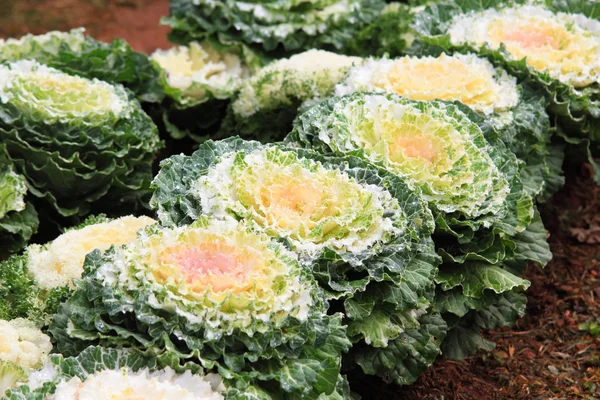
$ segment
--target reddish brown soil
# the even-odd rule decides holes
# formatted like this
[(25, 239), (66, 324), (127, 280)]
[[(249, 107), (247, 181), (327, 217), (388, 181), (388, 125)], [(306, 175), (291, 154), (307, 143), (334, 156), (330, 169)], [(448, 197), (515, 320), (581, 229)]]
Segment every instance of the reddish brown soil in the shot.
[(168, 48), (169, 44), (166, 38), (169, 28), (159, 26), (160, 17), (168, 15), (168, 0), (0, 0), (0, 37), (19, 37), (27, 33), (39, 34), (52, 30), (66, 30), (81, 26), (85, 27), (88, 34), (100, 40), (110, 41), (116, 38), (124, 38), (137, 50), (145, 52), (151, 52), (157, 48)]
[[(490, 332), (487, 337), (497, 343), (497, 349), (490, 353), (481, 353), (463, 362), (439, 361), (415, 384), (407, 388), (387, 387), (378, 382), (367, 380), (364, 385), (373, 386), (373, 395), (365, 398), (398, 399), (474, 400), (503, 399), (566, 399), (600, 399), (600, 335), (592, 328), (590, 333), (582, 324), (594, 322), (600, 324), (600, 194), (600, 188), (590, 181), (585, 169), (571, 173), (565, 188), (544, 212), (546, 226), (552, 233), (550, 240), (555, 259), (543, 270), (536, 267), (530, 267), (525, 276), (533, 283), (528, 292), (529, 302), (527, 316), (520, 320), (514, 328)], [(89, 34), (102, 40), (110, 40), (117, 37), (124, 38), (138, 50), (148, 52), (160, 47), (169, 47), (166, 38), (167, 29), (158, 25), (160, 17), (168, 14), (168, 0), (0, 0), (0, 37), (18, 37), (26, 33), (41, 33), (55, 29), (63, 30), (80, 26), (86, 27)]]

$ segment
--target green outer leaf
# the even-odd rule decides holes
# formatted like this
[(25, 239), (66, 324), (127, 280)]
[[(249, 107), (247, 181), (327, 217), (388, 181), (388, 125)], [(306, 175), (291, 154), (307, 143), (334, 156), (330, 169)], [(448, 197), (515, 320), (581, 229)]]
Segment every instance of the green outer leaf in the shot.
[[(333, 49), (341, 50), (349, 42), (353, 40), (356, 32), (375, 19), (386, 3), (380, 0), (349, 0), (345, 1), (323, 0), (315, 2), (299, 2), (288, 0), (270, 2), (225, 0), (217, 3), (203, 0), (196, 2), (189, 0), (172, 0), (170, 4), (170, 16), (161, 21), (173, 30), (168, 38), (174, 42), (183, 44), (212, 37), (224, 44), (242, 42), (259, 52), (281, 55), (313, 48)], [(337, 12), (329, 14), (323, 13), (323, 7), (339, 3)]]
[(0, 143), (0, 261), (9, 254), (20, 250), (25, 246), (27, 242), (37, 231), (39, 223), (37, 213), (33, 205), (26, 201), (26, 194), (27, 190), (25, 178), (21, 175), (16, 173), (12, 164), (8, 158), (4, 144)]
[(11, 164), (4, 157), (0, 159), (0, 220), (6, 216), (9, 212), (14, 211), (18, 212), (25, 209), (25, 203), (24, 198), (27, 191), (26, 182), (24, 177), (14, 172)]
[(481, 298), (486, 290), (490, 290), (498, 294), (518, 288), (523, 289), (527, 289), (530, 283), (495, 265), (480, 263), (464, 263), (466, 264), (444, 265), (440, 270), (435, 280), (441, 289), (445, 291), (461, 286), (463, 295), (467, 297)]
[[(107, 211), (129, 204), (143, 203), (148, 193), (152, 162), (156, 151), (162, 147), (156, 127), (131, 94), (126, 93), (130, 115), (125, 118), (114, 117), (103, 123), (73, 119), (67, 122), (43, 123), (44, 115), (38, 110), (31, 110), (35, 115), (29, 116), (14, 103), (0, 104), (0, 133), (10, 158), (19, 173), (26, 177), (30, 193), (53, 208), (64, 217), (87, 215), (92, 207)], [(122, 91), (118, 85), (114, 89)]]
[(423, 315), (419, 320), (417, 326), (407, 326), (397, 339), (390, 341), (387, 347), (378, 348), (374, 347), (358, 346), (353, 347), (349, 355), (348, 362), (358, 364), (365, 373), (382, 377), (388, 383), (392, 382), (401, 385), (411, 384), (430, 366), (437, 357), (440, 351), (440, 343), (446, 337), (447, 325), (440, 315), (431, 313)]
[(26, 245), (29, 240), (37, 231), (39, 223), (38, 215), (34, 207), (31, 203), (27, 202), (24, 210), (18, 212), (14, 211), (10, 212), (0, 220), (0, 259), (4, 258), (5, 255), (19, 251)]
[(480, 349), (488, 351), (494, 348), (494, 343), (481, 338), (480, 329), (494, 329), (511, 325), (525, 313), (526, 297), (520, 292), (528, 288), (529, 282), (496, 265), (477, 263), (467, 263), (460, 265), (442, 266), (441, 271), (436, 279), (437, 284), (435, 300), (432, 308), (433, 312), (440, 313), (448, 323), (449, 329), (448, 335), (441, 346), (444, 357), (456, 360), (461, 360), (473, 354)]
[(358, 55), (364, 57), (374, 56), (381, 57), (385, 55), (392, 57), (397, 57), (404, 54), (406, 48), (410, 46), (414, 37), (414, 33), (410, 28), (410, 24), (412, 20), (412, 13), (411, 8), (404, 4), (396, 2), (392, 2), (385, 7), (378, 15), (376, 19), (355, 34), (353, 40), (348, 43), (342, 52), (345, 54)]
[(517, 244), (514, 252), (515, 256), (515, 261), (524, 263), (529, 260), (530, 260), (542, 267), (546, 266), (552, 258), (552, 253), (549, 245), (547, 241), (548, 232), (546, 230), (541, 219), (539, 212), (536, 211), (533, 221), (526, 230), (518, 234), (511, 239)]
[[(502, 8), (517, 4), (525, 4), (526, 0), (457, 0), (428, 5), (426, 9), (416, 15), (412, 27), (421, 35), (411, 51), (420, 53), (432, 51), (436, 53), (440, 51), (465, 53), (469, 52), (476, 53), (490, 60), (494, 65), (503, 67), (521, 81), (527, 82), (541, 90), (549, 103), (548, 112), (557, 117), (559, 122), (572, 136), (597, 140), (600, 136), (600, 123), (596, 120), (600, 113), (600, 88), (597, 83), (578, 89), (554, 79), (548, 74), (534, 69), (528, 66), (525, 59), (511, 61), (503, 49), (493, 50), (485, 46), (478, 48), (470, 44), (453, 45), (447, 33), (454, 15), (491, 8)], [(546, 0), (546, 5), (550, 10), (557, 11), (582, 13), (590, 18), (599, 19), (599, 7), (592, 2), (580, 0)]]
[(101, 42), (89, 37), (84, 36), (83, 29), (79, 28), (66, 32), (53, 31), (43, 35), (27, 35), (17, 41), (8, 39), (5, 43), (0, 42), (0, 62), (5, 61), (11, 62), (23, 59), (34, 59), (39, 62), (71, 74), (89, 78), (95, 78), (113, 83), (120, 83), (133, 91), (141, 102), (157, 103), (162, 101), (164, 94), (160, 81), (160, 73), (146, 55), (135, 51), (123, 40), (117, 39), (110, 43)]
[[(527, 299), (525, 295), (514, 291), (510, 291), (497, 295), (488, 295), (483, 299), (474, 303), (469, 303), (467, 307), (473, 307), (466, 315), (460, 318), (449, 314), (444, 315), (449, 327), (448, 335), (441, 346), (443, 357), (455, 360), (462, 360), (480, 350), (490, 351), (495, 347), (494, 343), (483, 338), (480, 333), (480, 329), (495, 329), (506, 326), (511, 326), (520, 317), (524, 316)], [(460, 293), (454, 295), (460, 297)]]
[(47, 326), (52, 316), (63, 302), (67, 300), (71, 293), (70, 287), (62, 287), (53, 289), (49, 291), (40, 289), (35, 282), (29, 276), (27, 266), (28, 260), (27, 255), (13, 255), (5, 261), (0, 262), (0, 319), (9, 320), (17, 318), (25, 318), (30, 320), (41, 326)]

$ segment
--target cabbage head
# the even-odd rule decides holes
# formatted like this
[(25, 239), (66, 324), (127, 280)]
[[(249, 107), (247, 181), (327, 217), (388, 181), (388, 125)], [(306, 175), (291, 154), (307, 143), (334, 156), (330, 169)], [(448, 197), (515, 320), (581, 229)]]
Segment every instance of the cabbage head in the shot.
[(161, 353), (142, 353), (127, 349), (104, 348), (92, 346), (84, 350), (75, 357), (64, 357), (59, 354), (52, 354), (41, 369), (31, 372), (22, 386), (9, 390), (4, 398), (10, 400), (40, 399), (55, 400), (70, 400), (90, 398), (109, 398), (122, 399), (135, 397), (150, 400), (180, 399), (185, 400), (224, 400), (227, 389), (222, 377), (214, 373), (205, 374), (200, 370), (178, 365)]
[(361, 58), (341, 55), (321, 50), (309, 50), (284, 59), (276, 60), (256, 72), (251, 78), (244, 81), (232, 102), (222, 127), (220, 137), (236, 135), (256, 139), (264, 143), (280, 140), (291, 130), (293, 120), (296, 116), (302, 103), (317, 98), (323, 98), (331, 95), (336, 84), (343, 79), (351, 66), (362, 62)]
[(249, 49), (242, 45), (236, 46), (223, 46), (205, 39), (202, 43), (192, 42), (185, 46), (177, 46), (167, 50), (158, 50), (149, 57), (161, 69), (164, 76), (162, 81), (167, 98), (161, 108), (161, 117), (167, 130), (173, 138), (178, 139), (188, 136), (197, 141), (201, 141), (212, 132), (217, 130), (226, 109), (228, 99), (236, 93), (243, 81), (249, 78), (253, 69), (258, 68), (261, 62)]
[(43, 245), (32, 244), (27, 247), (22, 255), (14, 255), (4, 262), (0, 262), (0, 319), (27, 318), (41, 325), (48, 325), (52, 315), (69, 296), (71, 291), (75, 286), (73, 281), (82, 277), (85, 256), (95, 249), (106, 250), (112, 245), (125, 244), (135, 239), (138, 231), (156, 222), (150, 218), (128, 216), (112, 220), (102, 215), (88, 218), (83, 224), (70, 229), (50, 242)]
[(135, 241), (102, 254), (98, 251), (88, 255), (82, 280), (77, 282), (75, 292), (54, 317), (50, 330), (62, 354), (75, 354), (91, 344), (124, 345), (142, 349), (166, 349), (171, 356), (186, 361), (193, 361), (208, 369), (218, 369), (223, 376), (248, 381), (270, 381), (278, 391), (316, 397), (334, 392), (338, 383), (341, 355), (349, 346), (339, 315), (325, 316), (326, 307), (318, 287), (308, 271), (299, 264), (295, 255), (265, 235), (255, 233), (234, 221), (224, 221), (201, 218), (192, 225), (163, 229), (151, 227)]
[(22, 318), (18, 318), (9, 321), (0, 319), (0, 336), (2, 340), (0, 343), (0, 396), (4, 396), (5, 392), (9, 389), (24, 381), (27, 377), (27, 374), (30, 370), (40, 368), (43, 364), (52, 348), (50, 338), (46, 335), (32, 322)]
[(18, 39), (12, 38), (4, 40), (0, 39), (0, 62), (13, 62), (26, 59), (33, 60), (72, 75), (76, 75), (90, 79), (95, 78), (112, 83), (119, 83), (133, 91), (140, 102), (145, 103), (158, 103), (163, 100), (164, 94), (160, 81), (161, 77), (159, 72), (145, 54), (134, 51), (124, 40), (117, 39), (110, 43), (105, 43), (86, 36), (84, 28), (77, 28), (67, 32), (53, 31), (40, 35), (26, 35)]
[(195, 40), (202, 40), (212, 37), (225, 45), (237, 42), (241, 42), (260, 52), (275, 56), (279, 56), (310, 49), (341, 50), (354, 39), (356, 32), (375, 19), (386, 3), (381, 0), (290, 0), (268, 1), (248, 0), (242, 1), (228, 0), (217, 2), (206, 0), (171, 0), (170, 5), (170, 16), (161, 21), (172, 29), (170, 39), (176, 43), (185, 44)]
[[(450, 329), (442, 344), (443, 354), (453, 358), (463, 358), (481, 348), (489, 348), (489, 343), (480, 338), (479, 329), (510, 325), (524, 312), (525, 302), (521, 293), (529, 284), (518, 277), (529, 260), (544, 266), (552, 257), (546, 240), (546, 232), (529, 196), (520, 183), (516, 159), (492, 130), (478, 114), (464, 106), (436, 101), (416, 101), (389, 94), (359, 93), (344, 97), (331, 98), (309, 109), (297, 119), (295, 129), (287, 141), (332, 154), (351, 154), (368, 160), (403, 178), (414, 187), (419, 187), (436, 215), (437, 231), (433, 236), (438, 252), (445, 260), (436, 277), (436, 293), (433, 307), (422, 317), (431, 323), (424, 328), (438, 329), (435, 320), (440, 313)], [(495, 303), (504, 301), (507, 295), (520, 300), (499, 319), (491, 320)], [(469, 335), (463, 335), (461, 328), (468, 328)], [(377, 357), (386, 357), (383, 350)], [(359, 359), (364, 364), (369, 359)]]
[(156, 151), (162, 146), (156, 127), (142, 109), (131, 93), (119, 85), (114, 85), (95, 79), (91, 80), (70, 75), (30, 60), (22, 60), (0, 66), (0, 133), (8, 155), (20, 173), (27, 179), (29, 191), (39, 203), (51, 206), (59, 215), (66, 217), (87, 215), (92, 209), (108, 210), (144, 202), (151, 174), (151, 167)]
[[(434, 228), (432, 216), (417, 188), (413, 190), (400, 178), (355, 157), (326, 157), (313, 151), (294, 149), (231, 138), (220, 142), (205, 142), (192, 156), (175, 156), (163, 162), (161, 170), (154, 182), (155, 194), (152, 203), (164, 225), (186, 225), (206, 215), (223, 221), (237, 220), (249, 229), (278, 239), (299, 255), (301, 263), (310, 269), (332, 302), (332, 310), (344, 309), (349, 339), (355, 344), (348, 359), (376, 357), (373, 353), (385, 348), (393, 359), (393, 363), (358, 364), (368, 373), (384, 375), (396, 371), (393, 381), (403, 384), (411, 382), (433, 362), (439, 351), (439, 343), (445, 332), (445, 322), (439, 318), (432, 323), (436, 328), (422, 327), (420, 317), (424, 315), (431, 298), (433, 277), (440, 259), (435, 254), (430, 236)], [(404, 342), (405, 335), (420, 336), (422, 346), (413, 341)]]

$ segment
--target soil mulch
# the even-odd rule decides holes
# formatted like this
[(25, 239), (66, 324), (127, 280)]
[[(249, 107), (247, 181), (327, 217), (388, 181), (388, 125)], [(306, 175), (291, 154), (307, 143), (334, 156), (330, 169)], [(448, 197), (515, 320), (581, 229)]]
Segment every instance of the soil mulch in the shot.
[(105, 41), (111, 41), (116, 38), (126, 39), (136, 50), (148, 53), (152, 52), (157, 48), (167, 48), (171, 46), (166, 38), (170, 28), (159, 25), (160, 17), (168, 15), (168, 0), (0, 0), (0, 38), (11, 37), (19, 37), (27, 33), (40, 34), (53, 30), (67, 30), (77, 27), (86, 27), (86, 33), (97, 39)]

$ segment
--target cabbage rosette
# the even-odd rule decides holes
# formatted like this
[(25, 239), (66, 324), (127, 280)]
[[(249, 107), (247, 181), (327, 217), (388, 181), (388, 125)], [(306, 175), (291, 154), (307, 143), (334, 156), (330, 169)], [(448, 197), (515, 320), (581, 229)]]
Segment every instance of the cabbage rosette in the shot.
[(161, 117), (166, 128), (174, 139), (179, 139), (187, 136), (199, 142), (216, 130), (224, 115), (228, 99), (237, 91), (243, 80), (248, 79), (253, 69), (258, 68), (262, 61), (243, 45), (233, 46), (223, 46), (205, 39), (202, 43), (192, 42), (185, 46), (177, 46), (167, 50), (157, 50), (149, 57), (163, 73), (162, 81), (167, 99), (161, 107)]
[(135, 239), (139, 230), (155, 223), (152, 218), (128, 216), (111, 220), (102, 215), (90, 217), (82, 224), (70, 229), (47, 244), (28, 246), (22, 255), (14, 255), (4, 262), (0, 262), (0, 319), (27, 318), (41, 325), (48, 325), (51, 317), (61, 303), (65, 301), (74, 287), (74, 280), (81, 278), (86, 255), (95, 249), (106, 250), (112, 245), (120, 245), (128, 243)]
[(472, 54), (456, 54), (449, 56), (443, 53), (432, 56), (407, 56), (395, 59), (369, 59), (362, 65), (352, 67), (347, 78), (336, 87), (336, 95), (345, 95), (360, 92), (392, 93), (414, 100), (430, 101), (435, 100), (460, 102), (482, 115), (500, 134), (502, 142), (525, 163), (521, 173), (523, 181), (530, 193), (544, 199), (550, 197), (560, 183), (560, 162), (553, 163), (553, 158), (549, 157), (550, 122), (545, 110), (546, 102), (544, 96), (527, 86), (517, 84), (516, 78), (511, 76), (502, 68), (496, 68), (487, 60)]
[(230, 136), (232, 131), (244, 137), (256, 139), (264, 143), (280, 140), (291, 130), (293, 120), (296, 116), (302, 103), (317, 98), (323, 98), (332, 94), (335, 85), (343, 79), (351, 66), (362, 62), (361, 58), (341, 55), (321, 50), (309, 50), (288, 58), (276, 60), (256, 72), (253, 76), (242, 83), (238, 94), (234, 97), (222, 126), (220, 137)]
[[(468, 258), (481, 259), (494, 263), (512, 255), (515, 247), (512, 237), (525, 230), (531, 223), (534, 213), (533, 203), (520, 180), (519, 169), (516, 158), (504, 145), (490, 125), (482, 117), (465, 107), (436, 101), (414, 101), (388, 94), (368, 94), (358, 93), (347, 97), (330, 98), (309, 109), (297, 119), (294, 130), (286, 141), (328, 153), (357, 155), (405, 179), (411, 186), (420, 188), (436, 215), (436, 244), (440, 251), (452, 261), (461, 262)], [(455, 241), (448, 241), (448, 234), (455, 236)], [(545, 236), (540, 236), (539, 241), (545, 244)]]
[(102, 255), (99, 251), (88, 255), (82, 280), (77, 282), (74, 294), (55, 316), (49, 330), (57, 341), (58, 350), (66, 354), (74, 354), (92, 343), (104, 345), (125, 345), (140, 348), (163, 348), (182, 360), (193, 360), (208, 369), (217, 368), (224, 377), (238, 379), (268, 381), (280, 391), (316, 397), (334, 392), (339, 376), (341, 355), (349, 346), (339, 315), (325, 316), (326, 307), (318, 287), (306, 269), (299, 264), (294, 254), (264, 235), (255, 233), (234, 221), (223, 221), (201, 218), (192, 225), (168, 229), (150, 228), (137, 240), (128, 245), (110, 250)]
[(26, 178), (16, 172), (14, 167), (6, 155), (4, 145), (0, 145), (0, 260), (9, 254), (18, 251), (23, 248), (31, 237), (37, 230), (39, 224), (37, 212), (31, 203), (26, 200), (27, 190)]
[(185, 44), (195, 40), (202, 40), (213, 37), (225, 45), (236, 42), (241, 42), (258, 51), (277, 56), (314, 48), (321, 49), (341, 50), (354, 39), (356, 32), (375, 19), (386, 3), (380, 0), (289, 0), (267, 1), (248, 0), (244, 1), (227, 0), (218, 2), (203, 0), (172, 0), (170, 4), (170, 16), (161, 21), (172, 29), (169, 38), (176, 43)]
[[(433, 237), (438, 251), (446, 260), (436, 279), (436, 295), (432, 313), (424, 314), (437, 330), (435, 322), (439, 312), (450, 325), (450, 330), (444, 344), (463, 337), (453, 325), (469, 326), (464, 320), (456, 321), (473, 309), (471, 314), (488, 311), (487, 304), (481, 299), (481, 293), (489, 291), (501, 295), (512, 290), (513, 286), (497, 287), (494, 279), (477, 279), (477, 273), (486, 277), (488, 264), (479, 261), (480, 269), (467, 267), (477, 260), (509, 264), (511, 269), (520, 270), (530, 259), (544, 266), (551, 258), (544, 227), (520, 181), (515, 157), (503, 144), (493, 130), (484, 135), (483, 129), (490, 128), (489, 124), (477, 125), (484, 120), (468, 108), (436, 101), (414, 101), (388, 94), (359, 94), (325, 100), (299, 116), (294, 130), (287, 140), (325, 153), (350, 154), (364, 158), (407, 180), (412, 186), (420, 188), (436, 214), (437, 232)], [(466, 277), (465, 268), (472, 272), (472, 281), (481, 286), (476, 295), (456, 287), (461, 284), (445, 285), (445, 279), (460, 279)], [(471, 342), (462, 345), (463, 356), (485, 347), (478, 331), (487, 324), (471, 325)], [(452, 288), (454, 297), (451, 306), (462, 300), (464, 305), (460, 312), (439, 306)], [(511, 282), (521, 282), (517, 275), (523, 271), (509, 272), (493, 266), (495, 272)], [(512, 323), (524, 310), (520, 309), (510, 318), (505, 318), (504, 325)], [(482, 346), (474, 347), (475, 337)], [(458, 357), (459, 353), (449, 353), (448, 356)], [(368, 363), (368, 359), (362, 358), (361, 363)], [(386, 357), (383, 349), (379, 357)], [(449, 233), (455, 237), (449, 241)]]
[(19, 386), (8, 391), (4, 398), (10, 400), (41, 399), (54, 400), (143, 398), (149, 400), (179, 399), (184, 400), (223, 400), (227, 393), (227, 387), (222, 377), (214, 373), (204, 374), (197, 369), (188, 369), (180, 366), (162, 354), (147, 354), (127, 349), (119, 349), (96, 347), (92, 346), (84, 350), (75, 357), (64, 357), (59, 354), (52, 354), (41, 369), (31, 372), (25, 381)]
[[(432, 281), (439, 259), (435, 254), (430, 235), (433, 230), (432, 216), (418, 190), (411, 190), (402, 180), (355, 157), (327, 158), (315, 152), (268, 145), (232, 138), (224, 141), (204, 143), (192, 156), (174, 156), (164, 162), (154, 184), (156, 190), (153, 202), (164, 225), (185, 225), (204, 215), (225, 220), (236, 219), (253, 231), (262, 232), (279, 239), (299, 255), (301, 262), (310, 268), (332, 301), (332, 309), (345, 309), (348, 336), (355, 344), (349, 358), (377, 358), (372, 353), (390, 347), (388, 352), (394, 356), (393, 363), (365, 362), (365, 372), (384, 375), (395, 369), (394, 381), (403, 384), (411, 382), (431, 363), (439, 351), (439, 342), (445, 332), (444, 320), (437, 319), (437, 329), (422, 328), (419, 318), (424, 314), (430, 299)], [(421, 335), (422, 346), (415, 341), (395, 342), (409, 335)]]
[(22, 318), (18, 318), (9, 321), (0, 319), (0, 336), (2, 339), (0, 342), (0, 396), (4, 397), (5, 391), (26, 380), (29, 371), (40, 368), (43, 364), (52, 348), (50, 338), (46, 335), (32, 322)]
[(599, 81), (600, 63), (598, 56), (600, 49), (600, 11), (594, 2), (574, 0), (568, 1), (527, 2), (523, 1), (492, 1), (474, 2), (466, 0), (459, 0), (430, 6), (415, 16), (414, 28), (421, 35), (419, 41), (422, 47), (462, 52), (476, 52), (486, 57), (496, 65), (501, 66), (520, 79), (534, 85), (544, 93), (549, 103), (548, 111), (557, 118), (569, 141), (576, 142), (580, 139), (596, 141), (600, 128), (597, 118), (600, 114)]
[(112, 83), (120, 83), (135, 93), (139, 101), (143, 103), (157, 103), (162, 101), (164, 93), (160, 83), (160, 75), (146, 55), (135, 51), (123, 40), (117, 39), (110, 43), (105, 43), (94, 39), (84, 34), (85, 28), (77, 28), (67, 32), (53, 31), (40, 35), (33, 35), (29, 34), (19, 38), (0, 39), (0, 62), (14, 62), (20, 60), (29, 59), (70, 74), (76, 75), (90, 79), (95, 78)]
[(29, 192), (42, 202), (53, 207), (56, 212), (64, 217), (85, 215), (92, 209), (105, 209), (110, 203), (111, 210), (118, 206), (134, 205), (144, 201), (152, 171), (151, 166), (155, 153), (161, 146), (156, 127), (131, 94), (120, 85), (114, 85), (95, 79), (90, 80), (70, 75), (30, 60), (23, 60), (0, 66), (0, 133), (8, 155), (20, 173), (27, 179)]

